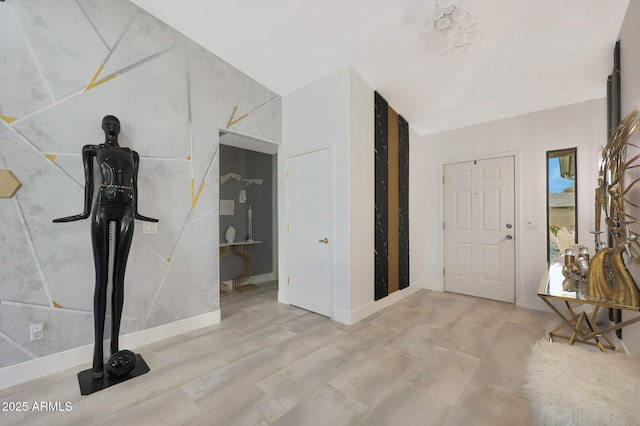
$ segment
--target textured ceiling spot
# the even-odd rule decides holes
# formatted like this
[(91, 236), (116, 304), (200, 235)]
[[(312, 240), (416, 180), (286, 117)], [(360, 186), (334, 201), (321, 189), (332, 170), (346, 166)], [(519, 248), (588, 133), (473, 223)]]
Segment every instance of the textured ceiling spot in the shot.
[(21, 182), (17, 178), (11, 171), (7, 170), (0, 170), (0, 198), (11, 198), (21, 186)]

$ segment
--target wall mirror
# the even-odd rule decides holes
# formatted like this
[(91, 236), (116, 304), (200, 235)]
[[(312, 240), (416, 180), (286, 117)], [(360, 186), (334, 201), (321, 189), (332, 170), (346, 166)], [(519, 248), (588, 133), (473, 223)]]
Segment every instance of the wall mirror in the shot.
[(547, 259), (552, 260), (564, 253), (565, 249), (571, 247), (578, 242), (577, 237), (577, 209), (576, 148), (571, 148), (546, 152), (547, 168)]

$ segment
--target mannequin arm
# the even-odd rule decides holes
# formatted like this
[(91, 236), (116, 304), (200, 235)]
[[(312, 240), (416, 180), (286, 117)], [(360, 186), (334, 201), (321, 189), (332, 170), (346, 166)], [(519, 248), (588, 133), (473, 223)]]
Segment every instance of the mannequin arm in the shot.
[(134, 218), (139, 220), (151, 222), (158, 222), (158, 219), (147, 217), (139, 214), (137, 204), (137, 178), (139, 163), (139, 156), (136, 151), (132, 151), (134, 162), (134, 170), (132, 186), (133, 186), (134, 198)]
[(83, 148), (82, 153), (85, 176), (84, 207), (83, 213), (71, 216), (59, 218), (53, 220), (54, 223), (68, 222), (85, 219), (89, 217), (91, 210), (91, 204), (92, 202), (94, 185), (93, 180), (93, 158), (95, 155), (95, 145), (85, 145)]

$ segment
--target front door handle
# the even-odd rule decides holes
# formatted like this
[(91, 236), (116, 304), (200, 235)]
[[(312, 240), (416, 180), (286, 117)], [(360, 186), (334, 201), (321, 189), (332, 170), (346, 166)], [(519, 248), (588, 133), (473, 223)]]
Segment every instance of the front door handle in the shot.
[(512, 240), (513, 238), (514, 237), (510, 234), (509, 234), (504, 237), (508, 240)]
[(326, 236), (324, 239), (317, 241), (321, 243), (328, 244), (329, 242), (329, 240)]

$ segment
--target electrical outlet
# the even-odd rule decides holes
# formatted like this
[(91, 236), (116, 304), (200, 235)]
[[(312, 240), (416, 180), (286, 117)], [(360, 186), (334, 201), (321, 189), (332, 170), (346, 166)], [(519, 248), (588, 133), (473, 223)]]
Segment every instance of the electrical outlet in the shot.
[(156, 222), (145, 222), (143, 226), (143, 234), (157, 234), (158, 232), (158, 223)]
[(30, 326), (30, 341), (41, 339), (44, 337), (44, 326), (43, 322), (38, 324), (34, 324)]

